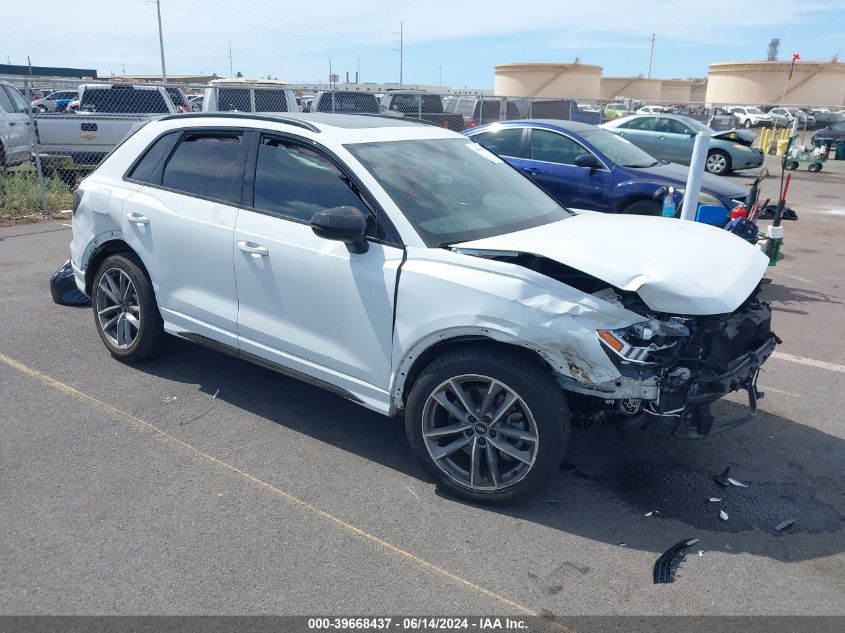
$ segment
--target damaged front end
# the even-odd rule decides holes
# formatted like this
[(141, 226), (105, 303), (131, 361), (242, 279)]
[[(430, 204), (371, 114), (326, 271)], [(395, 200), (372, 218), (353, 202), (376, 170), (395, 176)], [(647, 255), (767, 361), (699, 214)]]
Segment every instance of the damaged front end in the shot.
[[(759, 369), (781, 340), (770, 330), (771, 310), (769, 304), (757, 298), (763, 283), (731, 314), (700, 316), (675, 316), (651, 312), (634, 293), (621, 293), (610, 287), (594, 294), (602, 300), (621, 305), (644, 316), (644, 320), (619, 330), (597, 330), (596, 335), (622, 376), (611, 385), (580, 386), (564, 379), (561, 386), (573, 393), (573, 412), (576, 424), (587, 426), (598, 423), (615, 424), (621, 432), (651, 426), (684, 438), (700, 438), (736, 427), (750, 420), (756, 413), (757, 400), (763, 396), (756, 386)], [(748, 412), (736, 419), (716, 423), (709, 405), (727, 394), (739, 390), (746, 391), (748, 399)]]

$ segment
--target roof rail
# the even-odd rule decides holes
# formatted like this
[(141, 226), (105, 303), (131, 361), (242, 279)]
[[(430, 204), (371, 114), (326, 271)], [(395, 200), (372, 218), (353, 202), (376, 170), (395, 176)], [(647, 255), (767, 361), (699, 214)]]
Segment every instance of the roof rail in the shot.
[(308, 121), (279, 115), (259, 114), (247, 112), (193, 112), (167, 115), (158, 120), (171, 120), (193, 118), (226, 118), (255, 120), (282, 123), (302, 128), (319, 134), (320, 129)]

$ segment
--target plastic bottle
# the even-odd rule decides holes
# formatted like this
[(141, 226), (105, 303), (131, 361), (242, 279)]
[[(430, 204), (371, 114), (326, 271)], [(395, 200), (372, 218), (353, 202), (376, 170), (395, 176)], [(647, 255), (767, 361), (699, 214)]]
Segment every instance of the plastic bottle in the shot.
[(674, 197), (675, 190), (674, 187), (670, 186), (664, 198), (662, 208), (662, 217), (674, 217), (676, 210), (676, 205)]

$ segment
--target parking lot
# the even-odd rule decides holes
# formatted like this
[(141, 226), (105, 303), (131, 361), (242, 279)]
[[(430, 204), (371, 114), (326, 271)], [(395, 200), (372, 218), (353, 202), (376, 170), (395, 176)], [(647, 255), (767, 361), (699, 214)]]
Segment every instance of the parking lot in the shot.
[[(68, 257), (69, 219), (0, 229), (0, 382), (4, 396), (0, 402), (0, 532), (0, 614), (386, 614), (396, 612), (432, 614), (842, 615), (845, 590), (845, 490), (841, 484), (845, 465), (845, 321), (842, 317), (845, 277), (845, 162), (828, 162), (821, 173), (794, 172), (789, 199), (800, 220), (786, 223), (783, 259), (770, 271), (766, 293), (775, 308), (773, 327), (784, 341), (759, 380), (765, 395), (758, 418), (738, 430), (693, 443), (645, 432), (622, 439), (612, 427), (574, 432), (565, 464), (545, 489), (527, 502), (503, 508), (475, 507), (441, 495), (408, 450), (401, 420), (390, 421), (327, 392), (182, 341), (172, 340), (165, 356), (132, 367), (110, 358), (96, 334), (90, 309), (61, 307), (50, 301), (48, 277)], [(686, 537), (698, 538), (672, 584), (652, 585), (652, 565), (661, 552)], [(727, 468), (749, 488), (720, 488), (712, 477)], [(716, 406), (719, 415), (739, 415), (741, 398), (730, 398)], [(776, 198), (777, 177), (765, 181), (762, 196)], [(779, 532), (774, 527), (792, 518), (796, 524)]]

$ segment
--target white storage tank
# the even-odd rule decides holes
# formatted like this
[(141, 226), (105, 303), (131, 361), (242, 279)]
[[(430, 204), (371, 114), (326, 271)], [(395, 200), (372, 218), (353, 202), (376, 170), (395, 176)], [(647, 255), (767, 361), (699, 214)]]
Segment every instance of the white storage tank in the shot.
[(615, 77), (603, 76), (601, 80), (600, 99), (606, 101), (612, 101), (616, 98), (623, 97), (649, 102), (660, 101), (661, 80), (652, 78), (636, 77)]
[(661, 81), (660, 101), (671, 103), (689, 103), (691, 100), (691, 95), (693, 80), (687, 79), (667, 79)]
[(525, 97), (565, 97), (579, 99), (594, 100), (600, 98), (601, 66), (576, 63), (514, 63), (495, 66), (495, 95), (500, 96)]
[[(791, 61), (751, 61), (710, 64), (706, 97), (707, 103), (720, 104), (776, 104), (780, 102), (789, 72)], [(786, 104), (814, 106), (845, 106), (845, 65), (834, 58), (828, 61), (797, 61), (784, 100)]]

